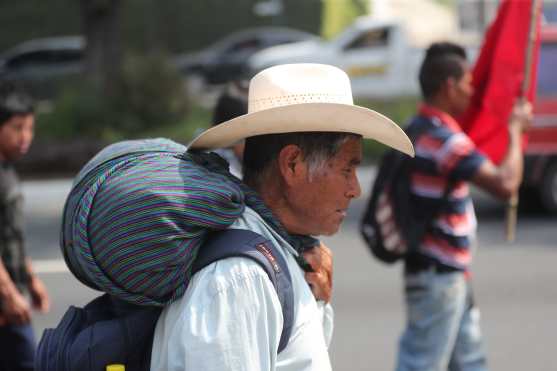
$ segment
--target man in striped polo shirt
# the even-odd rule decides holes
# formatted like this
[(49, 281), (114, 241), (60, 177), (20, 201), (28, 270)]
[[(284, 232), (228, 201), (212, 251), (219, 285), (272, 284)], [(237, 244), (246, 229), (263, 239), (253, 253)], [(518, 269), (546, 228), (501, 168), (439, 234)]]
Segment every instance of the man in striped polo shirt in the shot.
[(419, 134), (414, 141), (416, 156), (412, 161), (410, 190), (418, 210), (431, 210), (441, 204), (439, 211), (429, 224), (416, 252), (411, 253), (406, 259), (404, 276), (407, 311), (407, 326), (401, 338), (396, 370), (487, 370), (479, 325), (479, 311), (474, 305), (471, 290), (469, 269), (477, 224), (469, 191), (470, 182), (502, 199), (508, 199), (518, 188), (522, 177), (523, 161), (520, 147), (522, 131), (530, 124), (532, 107), (526, 103), (517, 103), (509, 120), (509, 146), (504, 159), (498, 167), (477, 150), (474, 144), (462, 130), (455, 119), (467, 109), (473, 91), (471, 72), (466, 62), (466, 54), (464, 48), (451, 43), (435, 43), (428, 49), (420, 70), (419, 79), (423, 100), (418, 113), (409, 124), (419, 126)]

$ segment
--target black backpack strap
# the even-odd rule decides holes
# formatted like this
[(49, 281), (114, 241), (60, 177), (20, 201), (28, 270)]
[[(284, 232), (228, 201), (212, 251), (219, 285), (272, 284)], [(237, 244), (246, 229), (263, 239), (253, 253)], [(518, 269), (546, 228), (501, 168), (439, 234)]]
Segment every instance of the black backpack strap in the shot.
[(232, 257), (243, 257), (251, 259), (256, 262), (264, 269), (275, 288), (282, 308), (284, 323), (279, 344), (278, 352), (282, 351), (288, 343), (292, 330), (294, 315), (294, 303), (292, 282), (285, 258), (269, 240), (259, 234), (252, 231), (239, 229), (228, 229), (223, 231), (213, 234), (200, 250), (193, 264), (192, 272), (196, 272), (208, 265), (219, 260)]

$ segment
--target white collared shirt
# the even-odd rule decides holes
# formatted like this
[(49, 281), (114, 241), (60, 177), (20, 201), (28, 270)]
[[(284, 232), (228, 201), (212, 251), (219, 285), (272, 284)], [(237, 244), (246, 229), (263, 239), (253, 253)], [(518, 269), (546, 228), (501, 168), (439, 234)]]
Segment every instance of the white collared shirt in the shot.
[(157, 323), (152, 351), (151, 370), (242, 371), (326, 371), (331, 369), (327, 348), (332, 337), (333, 315), (331, 306), (315, 300), (294, 257), (296, 253), (282, 238), (266, 225), (259, 215), (247, 207), (243, 215), (230, 228), (248, 229), (263, 235), (282, 248), (291, 274), (294, 294), (294, 321), (289, 343), (281, 353), (277, 354), (283, 323), (282, 309), (276, 291), (264, 270), (255, 262), (246, 258), (228, 258), (211, 264), (194, 275), (185, 293), (181, 298), (164, 309)]

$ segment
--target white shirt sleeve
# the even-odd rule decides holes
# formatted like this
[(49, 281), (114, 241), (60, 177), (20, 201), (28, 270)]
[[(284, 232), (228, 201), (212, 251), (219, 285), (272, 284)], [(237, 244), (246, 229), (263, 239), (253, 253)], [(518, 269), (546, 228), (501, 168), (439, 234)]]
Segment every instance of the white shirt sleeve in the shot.
[(282, 309), (275, 289), (264, 270), (257, 263), (245, 258), (228, 258), (209, 265), (194, 276), (184, 296), (163, 311), (156, 327), (151, 364), (151, 370), (242, 371), (275, 371), (278, 346), (283, 325)]

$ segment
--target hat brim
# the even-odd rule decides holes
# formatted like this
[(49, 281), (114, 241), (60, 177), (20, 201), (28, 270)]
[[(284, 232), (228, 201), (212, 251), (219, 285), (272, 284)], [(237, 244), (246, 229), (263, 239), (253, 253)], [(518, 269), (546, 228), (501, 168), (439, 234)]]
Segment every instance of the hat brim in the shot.
[(215, 126), (207, 130), (194, 139), (189, 145), (188, 149), (212, 149), (228, 147), (239, 141), (249, 137), (261, 135), (295, 132), (340, 132), (358, 134), (367, 139), (372, 139), (396, 149), (413, 157), (414, 153), (413, 145), (402, 129), (388, 118), (372, 110), (363, 107), (345, 104), (333, 103), (301, 103), (272, 108), (243, 115)]

